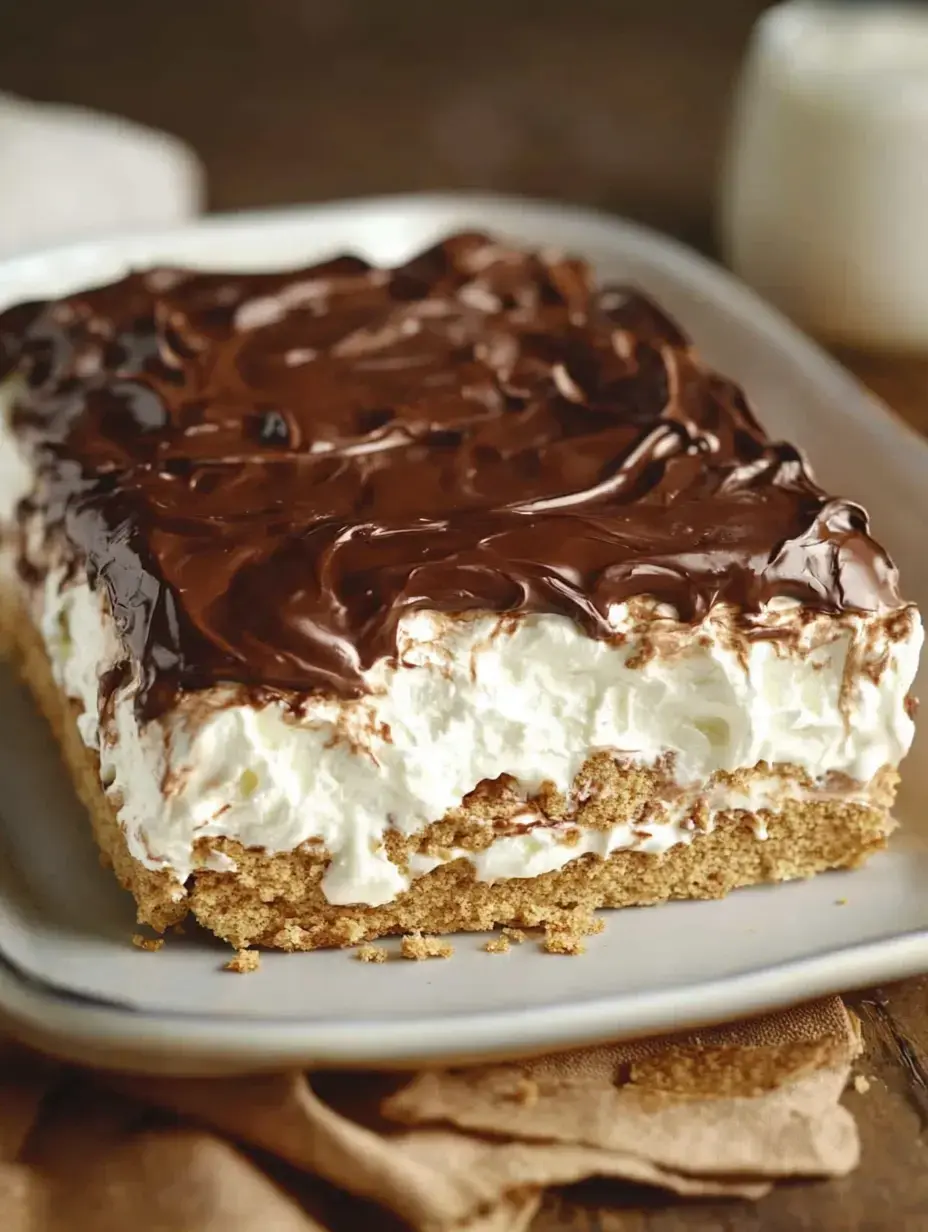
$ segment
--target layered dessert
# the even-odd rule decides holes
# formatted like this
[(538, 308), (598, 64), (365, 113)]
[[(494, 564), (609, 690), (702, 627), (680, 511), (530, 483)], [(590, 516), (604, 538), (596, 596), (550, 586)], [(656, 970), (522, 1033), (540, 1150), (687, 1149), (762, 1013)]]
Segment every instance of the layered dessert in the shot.
[(822, 493), (797, 448), (768, 439), (736, 385), (706, 368), (676, 324), (634, 289), (596, 285), (586, 264), (556, 255), (518, 251), (480, 234), (459, 234), (391, 270), (348, 256), (292, 272), (222, 274), (158, 268), (67, 298), (18, 306), (0, 315), (4, 639), (55, 731), (103, 852), (138, 903), (139, 919), (161, 930), (189, 914), (231, 944), (301, 949), (358, 943), (389, 934), (554, 923), (572, 910), (720, 896), (737, 887), (856, 865), (885, 843), (899, 764), (913, 737), (910, 692), (923, 632), (917, 611), (899, 597), (896, 574), (858, 506)]

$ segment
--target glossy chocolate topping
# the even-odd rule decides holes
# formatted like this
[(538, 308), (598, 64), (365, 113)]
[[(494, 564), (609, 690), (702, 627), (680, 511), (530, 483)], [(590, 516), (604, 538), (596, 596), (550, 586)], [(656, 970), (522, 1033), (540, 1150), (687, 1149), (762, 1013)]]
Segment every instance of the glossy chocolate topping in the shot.
[(868, 535), (866, 515), (855, 505), (823, 495), (793, 446), (770, 443), (735, 386), (701, 366), (678, 328), (643, 297), (624, 288), (596, 288), (583, 262), (513, 251), (481, 235), (462, 233), (390, 271), (347, 256), (298, 272), (250, 275), (154, 270), (57, 302), (20, 306), (0, 316), (0, 373), (21, 372), (27, 387), (14, 412), (14, 427), (35, 457), (40, 479), (34, 498), (51, 533), (62, 532), (109, 592), (116, 619), (143, 671), (140, 708), (154, 714), (184, 690), (220, 681), (348, 695), (364, 689), (362, 670), (395, 650), (397, 621), (412, 609), (563, 612), (592, 636), (610, 636), (609, 605), (646, 593), (673, 605), (684, 620), (697, 619), (720, 600), (753, 612), (774, 596), (791, 596), (816, 609), (869, 611), (898, 604), (893, 566)]

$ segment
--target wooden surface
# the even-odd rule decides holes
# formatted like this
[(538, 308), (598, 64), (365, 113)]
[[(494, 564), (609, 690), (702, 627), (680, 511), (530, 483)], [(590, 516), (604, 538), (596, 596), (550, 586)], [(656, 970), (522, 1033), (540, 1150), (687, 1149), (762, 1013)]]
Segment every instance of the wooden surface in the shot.
[[(208, 170), (212, 208), (229, 209), (368, 193), (445, 188), (483, 188), (567, 199), (632, 215), (711, 249), (712, 198), (730, 91), (750, 25), (764, 5), (762, 0), (542, 0), (389, 0), (166, 0), (144, 5), (115, 0), (16, 0), (0, 7), (0, 89), (103, 108), (176, 132), (195, 146)], [(867, 1050), (857, 1070), (871, 1082), (865, 1095), (851, 1089), (845, 1097), (862, 1130), (863, 1160), (857, 1173), (840, 1182), (783, 1185), (761, 1203), (682, 1203), (644, 1192), (592, 1186), (548, 1202), (533, 1232), (924, 1232), (928, 1232), (928, 978), (848, 998), (863, 1023)], [(928, 432), (928, 361), (921, 364), (856, 359), (857, 372), (917, 427)]]

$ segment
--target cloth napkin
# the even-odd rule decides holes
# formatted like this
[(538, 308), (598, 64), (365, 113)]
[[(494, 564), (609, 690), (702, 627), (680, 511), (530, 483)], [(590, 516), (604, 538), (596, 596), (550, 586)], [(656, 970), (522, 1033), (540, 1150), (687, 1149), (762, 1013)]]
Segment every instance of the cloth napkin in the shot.
[(860, 1046), (858, 1027), (837, 997), (754, 1021), (670, 1039), (604, 1046), (516, 1063), (398, 1075), (295, 1072), (233, 1079), (145, 1078), (93, 1073), (59, 1065), (8, 1042), (0, 1053), (0, 1222), (6, 1232), (334, 1232), (408, 1227), (423, 1232), (519, 1232), (528, 1228), (547, 1190), (595, 1177), (655, 1186), (684, 1197), (760, 1198), (779, 1178), (843, 1176), (856, 1166), (859, 1148), (855, 1123), (839, 1101)]
[(177, 139), (130, 122), (75, 107), (32, 103), (0, 92), (0, 259), (29, 248), (145, 227), (171, 225), (197, 214), (203, 198), (203, 176), (196, 157)]

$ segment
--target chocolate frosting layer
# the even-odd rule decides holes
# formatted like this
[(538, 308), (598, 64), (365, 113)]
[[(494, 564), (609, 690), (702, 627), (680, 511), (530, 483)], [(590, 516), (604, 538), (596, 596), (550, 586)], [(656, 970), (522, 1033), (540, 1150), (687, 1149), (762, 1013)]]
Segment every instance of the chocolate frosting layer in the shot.
[(22, 517), (39, 508), (50, 533), (62, 533), (109, 593), (116, 620), (144, 674), (139, 707), (150, 715), (169, 705), (178, 692), (221, 682), (352, 695), (364, 689), (363, 670), (395, 650), (397, 621), (410, 610), (564, 613), (594, 637), (610, 637), (609, 606), (645, 594), (674, 605), (683, 620), (697, 620), (720, 601), (752, 613), (776, 595), (828, 612), (875, 610), (898, 605), (894, 567), (870, 537), (862, 509), (821, 493), (795, 447), (769, 441), (735, 385), (702, 367), (679, 328), (639, 293), (620, 287), (597, 288), (582, 261), (512, 250), (480, 234), (459, 234), (390, 271), (347, 256), (296, 272), (244, 275), (156, 269), (60, 301), (19, 306), (0, 316), (0, 374), (21, 373), (26, 387), (14, 412), (14, 427), (36, 460), (40, 482)]

